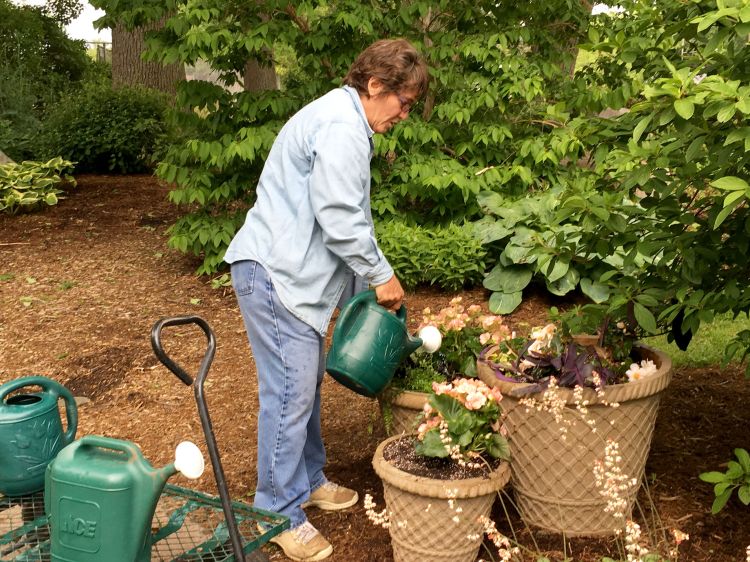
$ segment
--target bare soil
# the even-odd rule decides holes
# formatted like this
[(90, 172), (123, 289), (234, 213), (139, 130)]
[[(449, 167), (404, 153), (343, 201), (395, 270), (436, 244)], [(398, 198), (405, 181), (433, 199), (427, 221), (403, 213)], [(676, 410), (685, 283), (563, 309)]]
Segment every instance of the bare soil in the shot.
[[(217, 350), (206, 384), (206, 397), (233, 499), (251, 502), (255, 479), (257, 392), (253, 360), (231, 289), (214, 290), (206, 280), (193, 275), (198, 261), (168, 249), (166, 230), (181, 212), (167, 201), (168, 187), (149, 176), (81, 176), (77, 187), (54, 208), (18, 217), (0, 216), (0, 384), (21, 376), (41, 374), (65, 384), (76, 395), (91, 399), (80, 407), (79, 435), (98, 434), (135, 441), (154, 466), (169, 463), (176, 443), (189, 438), (206, 451), (192, 391), (161, 365), (152, 351), (149, 336), (154, 322), (167, 316), (199, 315), (208, 321), (216, 336)], [(647, 469), (651, 500), (659, 517), (642, 526), (660, 532), (674, 528), (690, 533), (690, 540), (680, 546), (680, 560), (700, 562), (745, 561), (745, 548), (750, 542), (749, 511), (734, 498), (720, 515), (711, 516), (712, 488), (697, 478), (701, 471), (720, 469), (736, 447), (748, 447), (750, 387), (737, 366), (726, 369), (679, 369), (663, 399)], [(370, 464), (375, 449), (385, 435), (377, 401), (358, 396), (327, 377), (324, 384), (323, 428), (328, 450), (328, 477), (373, 496), (382, 508), (382, 487)], [(333, 562), (391, 561), (392, 555), (387, 531), (368, 522), (362, 503), (344, 512), (309, 511), (310, 520), (334, 543)], [(507, 515), (521, 542), (533, 551), (545, 551), (551, 560), (563, 560), (565, 547), (570, 559), (591, 562), (606, 556), (625, 558), (612, 540), (576, 539), (567, 541), (535, 531), (532, 537), (512, 511)], [(162, 333), (166, 351), (191, 374), (195, 374), (206, 349), (206, 340), (196, 327), (171, 327)], [(425, 305), (437, 310), (457, 294), (425, 287), (407, 295), (412, 325)], [(541, 294), (531, 296), (509, 319), (511, 323), (544, 321), (548, 306), (566, 304)], [(175, 484), (215, 493), (216, 488), (209, 470), (198, 482), (174, 477)], [(460, 293), (467, 303), (485, 304), (487, 296), (481, 288)], [(499, 528), (510, 528), (499, 503), (494, 512)], [(273, 561), (286, 559), (274, 545), (263, 548)], [(498, 559), (491, 547), (479, 553), (486, 560)], [(569, 478), (591, 478), (590, 474), (571, 474)]]

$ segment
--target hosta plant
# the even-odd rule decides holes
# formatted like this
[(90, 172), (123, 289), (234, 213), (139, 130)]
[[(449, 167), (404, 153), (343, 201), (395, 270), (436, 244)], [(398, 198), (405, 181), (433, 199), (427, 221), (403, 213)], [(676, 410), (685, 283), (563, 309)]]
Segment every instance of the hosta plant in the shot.
[(61, 186), (65, 183), (71, 186), (77, 185), (71, 174), (74, 164), (59, 157), (46, 162), (26, 161), (19, 163), (9, 163), (0, 165), (0, 211), (11, 214), (34, 210), (46, 205), (55, 205), (62, 196), (63, 190)]

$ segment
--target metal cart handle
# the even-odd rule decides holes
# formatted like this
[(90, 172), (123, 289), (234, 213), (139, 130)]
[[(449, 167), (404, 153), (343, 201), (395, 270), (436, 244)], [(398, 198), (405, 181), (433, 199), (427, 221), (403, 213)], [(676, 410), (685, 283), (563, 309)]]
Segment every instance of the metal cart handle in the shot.
[[(219, 455), (215, 437), (207, 407), (203, 389), (204, 382), (214, 357), (216, 345), (214, 334), (206, 320), (197, 315), (166, 318), (162, 319), (156, 322), (151, 331), (151, 341), (154, 352), (159, 360), (186, 385), (193, 385), (195, 397), (215, 478), (217, 485), (231, 540), (235, 561), (239, 562), (245, 560), (241, 537), (233, 511), (225, 478)], [(168, 356), (161, 343), (161, 332), (164, 327), (196, 323), (207, 337), (207, 349), (201, 362), (196, 379), (196, 384), (193, 384), (193, 377)]]

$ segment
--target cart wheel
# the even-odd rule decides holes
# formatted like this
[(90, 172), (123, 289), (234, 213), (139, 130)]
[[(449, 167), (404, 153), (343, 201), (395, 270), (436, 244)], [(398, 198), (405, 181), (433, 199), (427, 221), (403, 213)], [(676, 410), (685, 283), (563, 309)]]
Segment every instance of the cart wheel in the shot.
[(257, 550), (252, 552), (245, 555), (245, 562), (268, 562), (269, 560), (268, 556), (261, 551)]

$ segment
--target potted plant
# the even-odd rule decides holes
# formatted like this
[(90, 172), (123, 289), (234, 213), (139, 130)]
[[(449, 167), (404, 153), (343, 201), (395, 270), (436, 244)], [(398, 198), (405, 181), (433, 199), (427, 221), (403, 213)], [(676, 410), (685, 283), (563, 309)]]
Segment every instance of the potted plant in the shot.
[(460, 378), (451, 382), (433, 383), (417, 433), (390, 437), (379, 445), (373, 458), (373, 467), (383, 482), (386, 508), (378, 514), (371, 497), (365, 497), (365, 505), (370, 519), (389, 528), (395, 561), (411, 562), (418, 560), (457, 562), (475, 560), (484, 534), (490, 527), (489, 515), (495, 495), (507, 482), (510, 476), (508, 447), (502, 424), (501, 393), (476, 379)]
[(459, 377), (476, 377), (476, 361), (484, 345), (481, 335), (501, 324), (501, 317), (483, 314), (480, 305), (463, 306), (462, 297), (457, 297), (436, 313), (427, 308), (423, 310), (419, 329), (428, 326), (434, 326), (440, 331), (442, 338), (441, 348), (433, 354), (417, 352), (401, 364), (389, 386), (379, 397), (387, 434), (392, 435), (413, 432), (420, 420), (422, 410), (434, 382), (449, 382)]
[[(500, 390), (505, 397), (506, 424), (512, 456), (512, 482), (519, 511), (528, 524), (573, 536), (591, 536), (612, 534), (623, 530), (643, 475), (661, 394), (671, 380), (671, 361), (665, 354), (637, 343), (637, 333), (627, 321), (616, 322), (583, 308), (562, 315), (552, 314), (556, 321), (522, 335), (504, 330), (490, 336), (490, 345), (481, 352), (477, 366), (479, 379)], [(598, 328), (589, 336), (574, 335), (587, 330), (593, 322)]]

